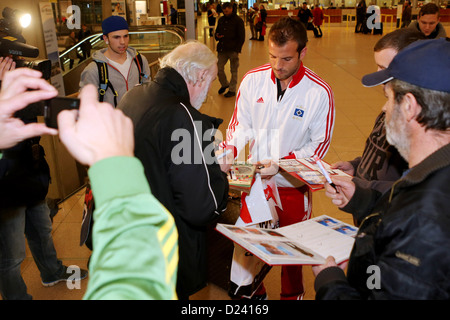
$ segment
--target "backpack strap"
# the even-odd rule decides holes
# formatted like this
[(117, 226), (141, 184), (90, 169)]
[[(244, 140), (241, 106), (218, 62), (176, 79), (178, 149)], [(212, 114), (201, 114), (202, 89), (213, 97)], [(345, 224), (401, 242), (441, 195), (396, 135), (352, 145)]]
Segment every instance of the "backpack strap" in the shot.
[(106, 91), (109, 87), (111, 89), (114, 95), (114, 107), (118, 106), (117, 105), (117, 98), (118, 94), (114, 89), (114, 88), (112, 84), (109, 80), (108, 68), (107, 63), (102, 61), (97, 60), (93, 60), (96, 62), (98, 68), (99, 80), (99, 89), (98, 87), (99, 95), (99, 101), (102, 102), (104, 101), (104, 97), (106, 93)]
[(136, 57), (134, 59), (135, 62), (139, 72), (139, 84), (142, 84), (144, 79), (148, 79), (149, 76), (148, 75), (144, 73), (142, 66), (143, 66), (143, 62), (141, 54), (137, 51)]

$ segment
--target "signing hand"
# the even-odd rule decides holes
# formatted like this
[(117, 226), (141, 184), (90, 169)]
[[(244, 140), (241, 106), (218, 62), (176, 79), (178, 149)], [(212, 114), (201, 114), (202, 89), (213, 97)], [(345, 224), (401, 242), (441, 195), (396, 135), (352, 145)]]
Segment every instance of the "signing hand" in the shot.
[(234, 152), (233, 148), (230, 148), (226, 149), (219, 149), (215, 154), (216, 157), (222, 171), (226, 173), (229, 171), (235, 159)]
[(354, 175), (354, 168), (352, 164), (350, 162), (346, 161), (339, 161), (332, 164), (331, 165), (331, 169), (339, 169), (348, 174), (352, 176)]
[(332, 181), (336, 186), (339, 192), (338, 192), (329, 184), (325, 182), (325, 195), (332, 199), (332, 203), (341, 208), (345, 207), (353, 196), (355, 191), (355, 185), (353, 182), (351, 177), (332, 177)]
[(256, 173), (260, 173), (262, 179), (269, 179), (273, 176), (277, 174), (279, 170), (279, 166), (278, 165), (275, 161), (271, 160), (263, 160), (263, 161), (256, 163)]

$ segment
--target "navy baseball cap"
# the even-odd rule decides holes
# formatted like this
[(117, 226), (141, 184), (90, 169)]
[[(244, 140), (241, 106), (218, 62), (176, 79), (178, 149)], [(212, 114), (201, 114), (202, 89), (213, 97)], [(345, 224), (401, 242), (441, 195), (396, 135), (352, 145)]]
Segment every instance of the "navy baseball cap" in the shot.
[(444, 38), (429, 40), (419, 40), (411, 44), (399, 52), (394, 58), (389, 67), (383, 70), (366, 75), (362, 79), (362, 84), (367, 87), (371, 87), (386, 83), (394, 79), (398, 79), (411, 84), (427, 89), (446, 92), (450, 93), (450, 41)]
[(129, 28), (128, 24), (124, 18), (120, 16), (111, 16), (107, 18), (102, 22), (102, 29), (103, 35), (106, 35), (112, 32), (120, 30), (128, 30)]

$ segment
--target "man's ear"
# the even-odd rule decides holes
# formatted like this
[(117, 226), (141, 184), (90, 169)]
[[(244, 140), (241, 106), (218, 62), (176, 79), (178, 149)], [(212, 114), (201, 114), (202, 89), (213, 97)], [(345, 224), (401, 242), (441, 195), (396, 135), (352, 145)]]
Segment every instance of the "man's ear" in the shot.
[(306, 46), (301, 50), (300, 55), (300, 60), (303, 61), (303, 60), (306, 55), (307, 51), (307, 47)]
[(206, 83), (207, 73), (208, 70), (204, 69), (205, 70), (200, 70), (198, 73), (197, 81), (194, 85), (202, 86)]
[(415, 120), (420, 113), (422, 108), (418, 103), (415, 97), (412, 93), (408, 93), (404, 95), (403, 99), (403, 103), (401, 104), (402, 108), (403, 113), (404, 112), (406, 120), (408, 121)]
[(102, 36), (105, 43), (108, 44), (109, 44), (108, 37), (107, 35), (104, 35)]

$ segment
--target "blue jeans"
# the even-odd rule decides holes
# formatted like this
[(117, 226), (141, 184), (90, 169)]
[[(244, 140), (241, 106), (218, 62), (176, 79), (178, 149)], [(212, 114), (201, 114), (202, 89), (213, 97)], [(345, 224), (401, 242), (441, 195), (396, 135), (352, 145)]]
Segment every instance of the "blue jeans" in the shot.
[(29, 247), (35, 262), (40, 272), (42, 281), (50, 281), (57, 280), (64, 272), (64, 268), (61, 261), (57, 259), (56, 251), (53, 242), (52, 233), (52, 223), (49, 215), (50, 212), (45, 200), (36, 205), (27, 207), (26, 206), (6, 208), (0, 208), (0, 293), (4, 299), (31, 299), (32, 297), (27, 292), (27, 288), (21, 274), (21, 264), (25, 258), (26, 243), (24, 233), (27, 238)]

